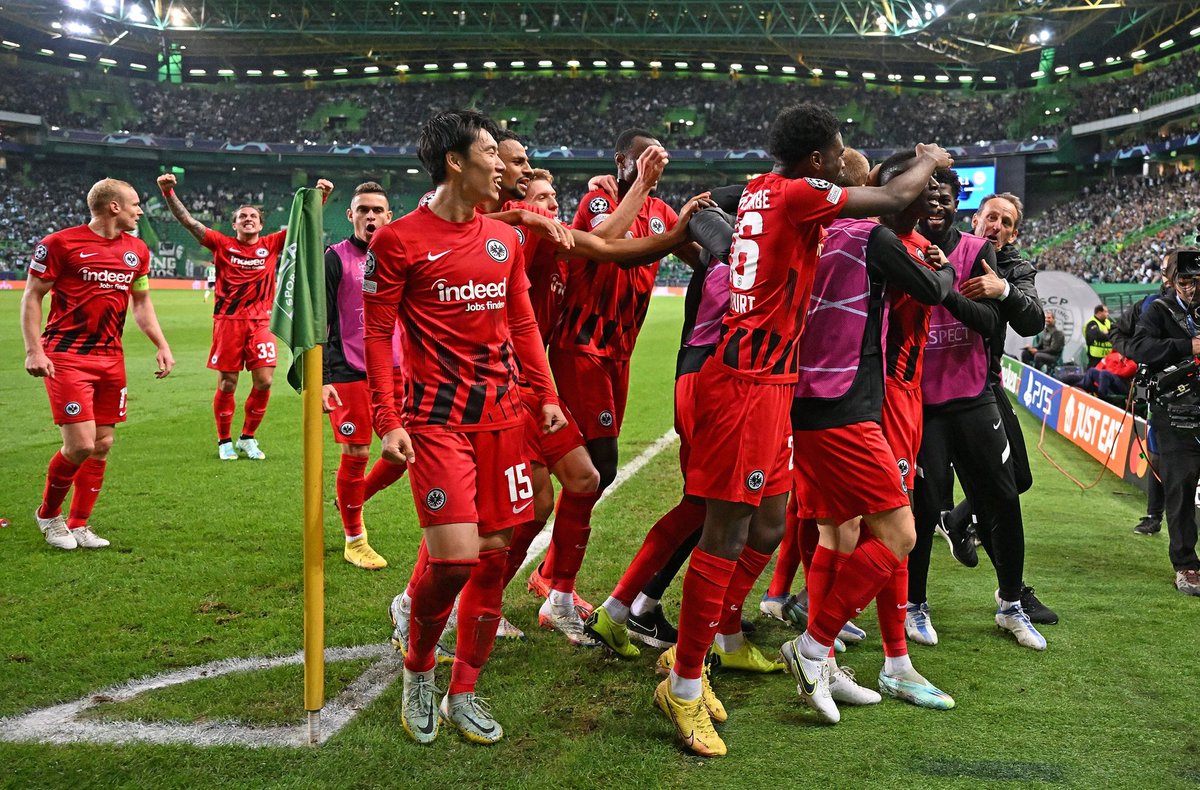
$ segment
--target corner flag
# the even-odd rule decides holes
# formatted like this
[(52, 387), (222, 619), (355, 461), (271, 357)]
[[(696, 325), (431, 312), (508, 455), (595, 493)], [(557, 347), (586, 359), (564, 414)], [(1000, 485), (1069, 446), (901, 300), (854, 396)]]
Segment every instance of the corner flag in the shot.
[(315, 746), (320, 740), (320, 712), (324, 705), (324, 555), (322, 477), (322, 345), (327, 339), (327, 321), (322, 236), (322, 195), (317, 189), (301, 188), (296, 193), (291, 211), (277, 278), (277, 290), (270, 320), (270, 329), (292, 351), (293, 361), (287, 376), (290, 385), (302, 394), (303, 454), (302, 491), (303, 495), (304, 657), (304, 693), (308, 724), (308, 743)]
[(277, 277), (277, 289), (270, 319), (270, 329), (292, 352), (293, 362), (287, 373), (288, 383), (299, 393), (303, 388), (304, 352), (327, 341), (327, 321), (322, 238), (322, 197), (318, 190), (310, 188), (297, 189), (291, 210)]

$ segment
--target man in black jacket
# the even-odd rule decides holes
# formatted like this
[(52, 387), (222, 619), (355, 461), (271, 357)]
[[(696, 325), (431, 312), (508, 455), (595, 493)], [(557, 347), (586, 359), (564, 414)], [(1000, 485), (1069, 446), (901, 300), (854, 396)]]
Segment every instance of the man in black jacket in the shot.
[[(1196, 554), (1197, 530), (1194, 494), (1200, 474), (1200, 447), (1195, 430), (1173, 427), (1166, 407), (1155, 399), (1151, 404), (1151, 424), (1157, 437), (1159, 461), (1165, 497), (1165, 513), (1169, 538), (1169, 557), (1175, 571), (1175, 588), (1185, 594), (1200, 597), (1200, 560)], [(1129, 346), (1130, 357), (1146, 366), (1152, 376), (1167, 368), (1187, 362), (1200, 354), (1200, 331), (1196, 328), (1200, 317), (1200, 297), (1197, 286), (1200, 275), (1200, 249), (1174, 250), (1168, 257), (1167, 268), (1175, 289), (1156, 299), (1140, 318)]]

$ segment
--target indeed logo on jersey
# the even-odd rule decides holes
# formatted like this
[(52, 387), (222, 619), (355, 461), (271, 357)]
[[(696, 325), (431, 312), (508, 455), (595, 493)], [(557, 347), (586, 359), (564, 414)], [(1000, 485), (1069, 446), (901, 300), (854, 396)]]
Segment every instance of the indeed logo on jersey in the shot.
[(111, 289), (128, 290), (135, 277), (136, 272), (124, 272), (105, 269), (93, 269), (84, 267), (79, 270), (81, 279), (85, 282), (98, 283), (101, 289)]
[(467, 302), (465, 312), (487, 310), (504, 309), (507, 290), (507, 276), (498, 282), (485, 283), (472, 280), (460, 285), (450, 285), (446, 279), (438, 279), (430, 289), (437, 292), (439, 301), (448, 303)]
[(232, 264), (244, 269), (260, 270), (265, 268), (266, 264), (265, 255), (269, 252), (264, 248), (257, 249), (255, 254), (260, 254), (264, 257), (248, 258), (244, 258), (234, 254), (231, 247), (230, 254), (230, 260)]

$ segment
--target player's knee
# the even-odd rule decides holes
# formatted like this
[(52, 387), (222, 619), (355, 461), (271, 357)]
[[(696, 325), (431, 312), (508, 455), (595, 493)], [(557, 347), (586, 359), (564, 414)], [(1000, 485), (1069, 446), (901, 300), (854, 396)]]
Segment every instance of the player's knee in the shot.
[[(569, 468), (561, 481), (565, 489), (574, 493), (589, 493), (597, 491), (601, 486), (601, 473), (590, 462)], [(611, 483), (611, 479), (607, 482)]]
[(115, 437), (114, 436), (98, 437), (92, 444), (89, 456), (102, 459), (107, 457), (111, 449)]
[(342, 454), (348, 456), (359, 458), (369, 458), (370, 450), (370, 445), (362, 445), (346, 444), (342, 446)]
[(466, 584), (472, 573), (475, 563), (467, 564), (459, 562), (453, 563), (440, 563), (432, 560), (430, 568), (436, 573), (440, 584), (451, 589), (460, 589)]
[(76, 442), (69, 444), (65, 444), (60, 453), (72, 463), (76, 465), (82, 464), (87, 458), (91, 456), (94, 448), (94, 442)]
[(230, 376), (223, 373), (219, 376), (217, 386), (218, 390), (224, 393), (232, 393), (236, 392), (237, 382), (238, 380), (236, 374)]

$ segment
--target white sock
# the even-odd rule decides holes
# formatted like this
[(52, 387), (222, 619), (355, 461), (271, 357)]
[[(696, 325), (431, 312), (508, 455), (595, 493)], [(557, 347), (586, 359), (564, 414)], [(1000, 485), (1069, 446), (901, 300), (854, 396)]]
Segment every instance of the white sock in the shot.
[(1020, 606), (1020, 601), (1007, 601), (1002, 599), (1001, 601), (1000, 608), (1004, 610), (1010, 609), (1015, 606)]
[(435, 669), (431, 669), (425, 672), (419, 672), (411, 670), (406, 667), (403, 669), (405, 681), (411, 683), (417, 680), (423, 679), (429, 681), (434, 681)]
[(402, 593), (401, 602), (401, 609), (404, 611), (410, 611), (412, 604), (412, 597), (408, 594), (407, 589)]
[(734, 634), (722, 634), (718, 633), (715, 638), (716, 645), (723, 651), (727, 653), (731, 653), (741, 649), (745, 643), (745, 637), (740, 630)]
[(627, 622), (630, 612), (630, 608), (615, 598), (610, 596), (603, 602), (601, 606), (615, 623), (624, 624)]
[(660, 602), (659, 599), (650, 598), (643, 593), (639, 593), (632, 604), (631, 613), (637, 617), (641, 617), (653, 612)]
[(345, 542), (350, 543), (356, 541), (366, 536), (365, 530), (357, 535), (353, 536), (345, 536)]
[(676, 699), (689, 701), (699, 699), (702, 692), (701, 682), (700, 678), (692, 679), (685, 679), (680, 677), (672, 670), (669, 676), (670, 689), (671, 693)]
[(811, 660), (822, 660), (828, 657), (832, 647), (831, 645), (822, 645), (815, 640), (807, 630), (798, 639), (800, 649), (803, 656)]
[(573, 609), (574, 605), (573, 594), (569, 591), (563, 591), (551, 589), (547, 599), (552, 607), (560, 611), (568, 609)]
[(905, 655), (894, 657), (885, 657), (885, 661), (883, 671), (885, 675), (896, 676), (913, 669), (913, 665), (909, 656)]

